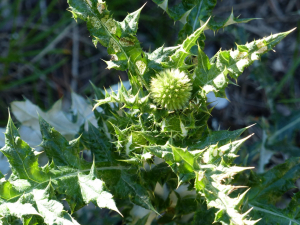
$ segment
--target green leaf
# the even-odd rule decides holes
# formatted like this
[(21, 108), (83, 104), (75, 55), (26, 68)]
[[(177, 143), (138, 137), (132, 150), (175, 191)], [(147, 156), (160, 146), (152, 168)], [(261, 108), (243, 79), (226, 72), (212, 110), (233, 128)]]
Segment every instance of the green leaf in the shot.
[(9, 118), (5, 134), (5, 146), (0, 151), (7, 157), (8, 161), (11, 166), (12, 173), (12, 177), (17, 177), (23, 180), (28, 180), (28, 182), (38, 183), (43, 182), (47, 180), (47, 176), (38, 165), (37, 157), (35, 153), (28, 145), (28, 144), (21, 140), (17, 129), (14, 125), (11, 118)]
[(215, 60), (209, 63), (207, 57), (200, 48), (198, 48), (199, 52), (198, 57), (198, 64), (195, 70), (194, 78), (194, 86), (201, 86), (200, 96), (205, 97), (208, 92), (213, 91), (217, 96), (221, 97), (225, 97), (225, 89), (229, 83), (231, 83), (230, 79), (228, 78), (228, 74), (232, 79), (237, 79), (241, 75), (245, 68), (251, 65), (255, 60), (259, 60), (261, 55), (271, 50), (285, 37), (295, 29), (289, 31), (269, 36), (260, 40), (254, 41), (243, 46), (239, 46), (237, 50), (223, 51), (219, 51), (216, 56)]
[(174, 68), (179, 68), (182, 66), (183, 66), (184, 61), (187, 56), (190, 55), (190, 49), (195, 45), (197, 40), (201, 34), (203, 32), (209, 21), (209, 18), (201, 27), (196, 30), (184, 40), (180, 47), (171, 57), (171, 59), (173, 62)]
[(289, 158), (285, 163), (278, 165), (270, 170), (264, 173), (265, 174), (256, 175), (252, 173), (248, 184), (251, 188), (247, 195), (248, 201), (248, 207), (253, 209), (250, 214), (255, 218), (264, 218), (259, 224), (272, 224), (276, 225), (283, 224), (294, 224), (292, 225), (300, 224), (300, 216), (299, 203), (300, 197), (299, 192), (295, 194), (291, 201), (285, 209), (280, 209), (274, 206), (279, 202), (284, 193), (294, 188), (296, 188), (295, 184), (296, 180), (300, 178), (300, 158)]
[[(217, 4), (217, 0), (180, 0), (177, 4), (170, 6), (169, 0), (153, 0), (159, 7), (166, 11), (169, 16), (175, 21), (180, 21), (184, 25), (182, 29), (179, 33), (179, 43), (205, 23), (202, 21), (207, 21), (209, 17), (213, 16), (213, 10)], [(234, 17), (233, 12), (225, 19), (218, 20), (213, 17), (207, 25), (206, 29), (210, 29), (216, 31), (232, 24), (239, 23), (245, 23), (253, 20), (253, 18), (245, 19), (239, 19), (238, 17)], [(206, 37), (201, 37), (202, 42)]]
[(45, 151), (51, 162), (58, 166), (69, 166), (75, 168), (80, 168), (84, 165), (88, 165), (84, 159), (77, 157), (80, 151), (79, 142), (79, 138), (69, 142), (57, 131), (52, 127), (43, 119), (39, 116), (40, 127), (43, 141), (42, 141), (41, 145)]
[(112, 59), (107, 62), (109, 70), (111, 68), (119, 70), (129, 70), (128, 72), (133, 76), (137, 76), (142, 85), (147, 87), (147, 83), (143, 81), (143, 75), (147, 68), (147, 62), (136, 35), (140, 13), (143, 7), (132, 13), (127, 15), (125, 19), (120, 23), (112, 18), (105, 2), (96, 0), (90, 0), (86, 1), (82, 0), (67, 0), (71, 11), (75, 19), (79, 18), (87, 22), (87, 26), (93, 39), (93, 42), (96, 46), (99, 41), (107, 49), (108, 53), (112, 55)]
[(122, 106), (123, 107), (133, 109), (139, 109), (145, 107), (149, 101), (149, 95), (146, 96), (141, 98), (140, 96), (142, 92), (138, 91), (134, 96), (132, 93), (132, 88), (128, 91), (124, 86), (122, 82), (121, 83), (120, 90), (119, 88), (117, 95), (116, 93), (112, 91), (110, 95), (105, 89), (105, 98), (103, 99), (97, 100), (97, 102), (94, 107), (94, 109), (101, 105), (106, 104), (111, 102), (115, 102), (121, 104)]
[(215, 145), (211, 145), (204, 151), (203, 156), (202, 158), (203, 162), (211, 164), (211, 163), (215, 164), (219, 164), (220, 163), (225, 166), (232, 164), (234, 159), (239, 156), (236, 155), (239, 149), (244, 142), (252, 136), (254, 134), (250, 135), (245, 138), (231, 142), (231, 140), (228, 144), (222, 145), (217, 144)]
[[(111, 194), (107, 191), (103, 182), (97, 176), (103, 172), (100, 171), (121, 170), (125, 168), (119, 166), (111, 167), (107, 167), (107, 164), (99, 163), (95, 166), (79, 157), (79, 139), (69, 142), (40, 117), (40, 124), (43, 137), (43, 146), (49, 158), (51, 163), (43, 167), (39, 167), (38, 162), (39, 153), (30, 148), (27, 143), (21, 140), (18, 132), (10, 117), (9, 119), (5, 135), (5, 146), (0, 150), (7, 158), (11, 166), (12, 174), (7, 182), (3, 176), (0, 185), (0, 220), (5, 221), (11, 215), (25, 221), (31, 218), (35, 221), (43, 221), (47, 224), (55, 224), (55, 221), (61, 221), (60, 224), (78, 224), (67, 212), (63, 210), (63, 206), (58, 196), (64, 195), (70, 207), (72, 212), (79, 209), (85, 205), (92, 201), (100, 207), (106, 207), (118, 211), (115, 205)], [(90, 175), (86, 175), (89, 171)]]
[(145, 75), (144, 74), (145, 79), (149, 84), (150, 82), (150, 78), (155, 76), (156, 74), (157, 73), (165, 69), (166, 68), (170, 68), (172, 62), (170, 58), (180, 47), (180, 46), (171, 47), (167, 47), (161, 46), (163, 47), (160, 47), (151, 53), (146, 53), (146, 55), (148, 59), (148, 69), (149, 69)]
[(178, 179), (178, 186), (183, 182), (187, 182), (192, 179), (196, 177), (194, 171), (199, 169), (199, 167), (196, 161), (197, 159), (197, 154), (196, 156), (190, 153), (187, 149), (177, 147), (170, 145), (168, 141), (165, 145), (149, 146), (145, 147), (146, 150), (150, 152), (156, 156), (165, 160), (170, 166), (175, 174), (177, 175)]
[(198, 206), (197, 208), (194, 216), (191, 225), (211, 224), (213, 224), (214, 220), (214, 214), (216, 213), (216, 209), (212, 208), (209, 209), (206, 205), (202, 203), (203, 204), (198, 204)]
[(92, 202), (96, 205), (97, 205), (101, 208), (106, 208), (111, 209), (117, 212), (122, 215), (117, 208), (114, 200), (112, 194), (106, 191), (107, 187), (106, 189), (104, 182), (97, 178), (97, 173), (94, 162), (91, 169), (89, 175), (80, 174), (78, 175), (79, 181), (80, 186), (84, 202)]
[[(234, 16), (233, 11), (231, 13), (226, 19), (218, 21), (214, 20), (210, 23), (208, 25), (209, 29), (216, 31), (220, 29), (233, 24), (246, 23), (252, 20), (257, 19), (255, 18), (249, 18), (239, 19), (239, 16), (237, 17)], [(200, 21), (200, 22), (204, 23), (201, 21)]]
[[(98, 88), (91, 82), (90, 82), (94, 92), (97, 100), (105, 98), (105, 95), (103, 93), (104, 91), (102, 89)], [(105, 105), (101, 107), (105, 113), (105, 114), (109, 115), (112, 110), (111, 106), (108, 104)], [(95, 117), (99, 117), (99, 113), (94, 107), (94, 111)]]
[(170, 165), (176, 174), (179, 174), (179, 178), (178, 187), (182, 182), (186, 182), (193, 178), (195, 178), (195, 173), (193, 172), (199, 170), (199, 166), (197, 163), (197, 155), (196, 157), (189, 152), (188, 152), (187, 148), (185, 149), (180, 148), (172, 146), (171, 146), (173, 153), (174, 157), (174, 161)]
[(194, 144), (189, 146), (190, 151), (191, 150), (204, 149), (208, 146), (217, 144), (221, 146), (229, 143), (232, 141), (234, 141), (245, 131), (249, 128), (252, 126), (233, 131), (213, 131), (203, 137)]
[(30, 218), (30, 219), (34, 216), (40, 216), (40, 215), (32, 205), (28, 203), (23, 204), (19, 201), (15, 203), (2, 203), (0, 206), (0, 214), (2, 218), (0, 218), (0, 225), (1, 223), (1, 219), (3, 223), (3, 221), (10, 216), (17, 218), (21, 218), (21, 219), (23, 223), (28, 219)]
[(90, 123), (89, 124), (88, 137), (86, 141), (86, 144), (91, 151), (94, 155), (96, 161), (108, 161), (112, 163), (114, 162), (114, 160), (111, 149), (112, 146), (108, 138), (108, 137), (105, 136), (104, 132), (102, 132)]
[(134, 224), (138, 225), (142, 225), (146, 224), (149, 216), (149, 214), (140, 219)]
[(199, 194), (206, 198), (207, 205), (209, 208), (213, 207), (219, 210), (215, 213), (215, 222), (220, 222), (223, 224), (255, 224), (255, 221), (249, 220), (246, 217), (248, 213), (243, 214), (239, 211), (244, 201), (244, 198), (247, 192), (243, 192), (239, 197), (231, 197), (230, 194), (235, 190), (239, 188), (246, 188), (243, 186), (239, 187), (230, 184), (230, 182), (236, 174), (243, 171), (252, 168), (233, 166), (231, 166), (233, 159), (238, 156), (236, 154), (240, 147), (249, 137), (221, 146), (211, 146), (204, 151), (200, 152), (201, 156), (200, 157), (202, 164), (199, 165), (200, 168), (196, 172), (195, 187)]
[(300, 115), (298, 111), (294, 111), (296, 112), (292, 112), (292, 114), (288, 116), (283, 119), (282, 116), (275, 118), (276, 122), (275, 126), (274, 126), (270, 132), (272, 132), (273, 133), (269, 136), (267, 141), (268, 145), (276, 145), (279, 143), (277, 142), (282, 142), (284, 138), (288, 139), (290, 141), (292, 138), (292, 134), (294, 131), (299, 129), (300, 117)]
[(33, 192), (23, 196), (19, 199), (23, 202), (29, 202), (31, 201), (39, 211), (40, 215), (44, 218), (44, 223), (51, 225), (58, 224), (75, 225), (79, 225), (76, 220), (74, 220), (68, 212), (63, 210), (63, 204), (60, 202), (56, 200), (54, 191), (51, 185), (51, 183), (49, 183), (45, 190), (40, 190), (36, 189), (32, 191)]
[(153, 211), (157, 213), (150, 200), (149, 194), (146, 188), (142, 186), (136, 176), (125, 171), (121, 171), (121, 173), (118, 181), (113, 188), (114, 192), (115, 193), (116, 193), (118, 197), (125, 199), (129, 197), (130, 200), (134, 203), (145, 208)]
[(242, 214), (240, 212), (240, 207), (244, 201), (245, 196), (247, 191), (243, 192), (240, 196), (233, 198), (229, 196), (231, 192), (241, 187), (229, 185), (222, 184), (222, 180), (231, 179), (235, 174), (243, 171), (250, 168), (243, 167), (239, 167), (231, 166), (233, 167), (213, 166), (204, 166), (203, 169), (196, 174), (195, 185), (196, 190), (203, 196), (205, 197), (207, 204), (209, 208), (213, 207), (219, 209), (215, 215), (215, 222), (220, 222), (223, 224), (255, 224), (255, 221), (251, 221), (246, 219), (245, 218), (248, 213)]

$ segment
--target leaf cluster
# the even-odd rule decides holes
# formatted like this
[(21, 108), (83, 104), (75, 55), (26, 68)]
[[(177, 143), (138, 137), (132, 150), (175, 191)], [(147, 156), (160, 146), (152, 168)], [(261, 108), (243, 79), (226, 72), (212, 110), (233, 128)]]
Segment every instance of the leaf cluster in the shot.
[[(18, 132), (10, 118), (7, 125), (5, 147), (1, 149), (11, 165), (12, 173), (7, 181), (1, 173), (0, 196), (0, 224), (11, 224), (17, 219), (21, 219), (24, 224), (78, 224), (71, 214), (91, 202), (99, 207), (114, 210), (124, 217), (125, 224), (238, 224), (279, 224), (283, 221), (292, 224), (300, 224), (298, 207), (299, 195), (295, 195), (286, 209), (281, 210), (275, 207), (276, 199), (294, 187), (294, 182), (299, 176), (299, 159), (295, 158), (261, 175), (257, 175), (253, 172), (243, 172), (252, 168), (235, 165), (234, 161), (241, 146), (251, 135), (239, 140), (239, 136), (248, 128), (232, 131), (213, 131), (208, 126), (211, 109), (208, 105), (206, 94), (212, 91), (218, 96), (225, 97), (225, 88), (240, 76), (242, 72), (263, 54), (273, 49), (290, 31), (269, 36), (260, 40), (240, 45), (234, 50), (220, 51), (211, 59), (203, 52), (203, 48), (199, 45), (196, 55), (191, 52), (206, 29), (218, 29), (228, 24), (229, 19), (216, 28), (214, 19), (208, 19), (215, 4), (215, 1), (197, 1), (198, 12), (206, 10), (200, 19), (194, 16), (194, 8), (184, 0), (177, 8), (181, 17), (168, 8), (168, 13), (177, 20), (187, 17), (186, 27), (190, 26), (189, 20), (204, 22), (195, 26), (177, 46), (169, 47), (161, 47), (151, 52), (145, 52), (141, 47), (136, 35), (141, 8), (133, 13), (128, 14), (122, 22), (114, 20), (105, 2), (101, 0), (68, 0), (74, 18), (86, 21), (94, 43), (99, 43), (106, 47), (112, 58), (106, 62), (109, 68), (128, 72), (131, 87), (128, 91), (121, 83), (118, 93), (103, 91), (93, 86), (97, 99), (94, 108), (101, 107), (101, 111), (93, 110), (99, 127), (89, 124), (89, 129), (78, 138), (69, 142), (40, 116), (39, 122), (43, 140), (41, 144), (49, 160), (47, 165), (40, 167), (38, 163), (39, 154), (20, 138)], [(178, 110), (169, 110), (156, 104), (152, 98), (150, 84), (159, 72), (171, 69), (178, 70), (186, 74), (191, 83), (191, 94), (185, 108)], [(85, 160), (80, 152), (86, 149), (90, 151), (94, 157), (92, 162)], [(63, 202), (69, 206), (70, 212), (64, 210)], [(159, 3), (167, 5), (167, 0)], [(236, 19), (231, 21), (244, 22)]]

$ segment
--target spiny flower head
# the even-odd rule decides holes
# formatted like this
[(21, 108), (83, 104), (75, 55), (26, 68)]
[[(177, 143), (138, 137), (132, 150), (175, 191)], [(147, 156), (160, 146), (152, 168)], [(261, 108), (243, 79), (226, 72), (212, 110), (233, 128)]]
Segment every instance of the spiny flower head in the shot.
[(191, 95), (192, 86), (188, 77), (184, 72), (180, 72), (179, 69), (168, 69), (159, 73), (156, 78), (152, 78), (150, 87), (151, 95), (154, 101), (155, 102), (162, 107), (166, 108), (168, 110), (176, 110), (183, 109), (187, 105)]

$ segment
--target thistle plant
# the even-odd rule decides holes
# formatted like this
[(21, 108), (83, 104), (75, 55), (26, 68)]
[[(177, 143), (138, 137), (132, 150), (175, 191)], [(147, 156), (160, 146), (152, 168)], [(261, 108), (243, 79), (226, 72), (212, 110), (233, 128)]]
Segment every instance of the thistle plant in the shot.
[[(151, 52), (144, 52), (136, 36), (141, 9), (127, 15), (122, 22), (114, 20), (105, 2), (101, 0), (67, 0), (74, 18), (86, 21), (95, 47), (99, 43), (107, 48), (108, 53), (112, 56), (110, 61), (106, 61), (108, 68), (127, 71), (132, 88), (128, 90), (121, 84), (118, 93), (106, 93), (92, 85), (97, 99), (94, 108), (101, 107), (101, 111), (93, 110), (97, 119), (98, 128), (89, 123), (89, 129), (74, 140), (69, 142), (40, 116), (40, 126), (43, 140), (41, 145), (50, 161), (43, 168), (38, 165), (39, 154), (20, 138), (17, 130), (10, 117), (6, 132), (6, 145), (1, 150), (11, 165), (12, 173), (7, 181), (1, 173), (0, 196), (0, 224), (13, 224), (19, 219), (25, 224), (78, 224), (71, 214), (91, 202), (101, 208), (107, 208), (121, 215), (125, 224), (248, 224), (300, 224), (299, 193), (295, 194), (285, 209), (279, 209), (274, 206), (283, 194), (294, 187), (294, 183), (300, 176), (300, 158), (293, 158), (263, 174), (258, 175), (251, 171), (252, 167), (242, 167), (234, 163), (240, 147), (251, 135), (242, 139), (237, 139), (247, 128), (234, 131), (214, 131), (209, 128), (208, 121), (212, 109), (208, 107), (206, 93), (213, 92), (218, 96), (225, 97), (225, 88), (240, 76), (245, 69), (267, 52), (271, 50), (292, 31), (271, 35), (260, 40), (240, 45), (234, 50), (219, 51), (210, 60), (203, 50), (203, 43), (206, 29), (216, 30), (233, 23), (250, 21), (251, 19), (240, 20), (231, 15), (225, 22), (217, 23), (209, 17), (217, 1), (194, 1), (196, 6), (202, 5), (204, 14), (194, 13), (197, 7), (189, 9), (190, 4), (183, 0), (177, 7), (182, 10), (172, 11), (167, 7), (168, 0), (158, 2), (171, 16), (185, 24), (179, 39), (179, 45), (171, 47), (161, 47)], [(92, 163), (79, 156), (82, 150), (90, 150), (93, 156)], [(63, 200), (67, 203), (71, 210), (64, 209)], [(192, 47), (197, 47), (197, 54), (193, 54)]]

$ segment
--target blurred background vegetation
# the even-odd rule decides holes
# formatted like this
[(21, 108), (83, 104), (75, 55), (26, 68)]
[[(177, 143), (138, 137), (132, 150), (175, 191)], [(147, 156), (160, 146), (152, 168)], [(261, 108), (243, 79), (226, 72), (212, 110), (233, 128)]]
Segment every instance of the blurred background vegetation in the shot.
[[(224, 0), (218, 2), (214, 12), (215, 17), (227, 18), (232, 11), (241, 18), (262, 18), (245, 24), (232, 25), (215, 33), (206, 30), (206, 40), (205, 51), (211, 58), (220, 48), (227, 49), (236, 48), (234, 43), (243, 44), (254, 39), (259, 39), (272, 33), (284, 32), (298, 26), (298, 28), (278, 45), (275, 50), (262, 57), (261, 61), (248, 68), (242, 76), (237, 81), (238, 86), (231, 85), (227, 92), (230, 103), (227, 107), (219, 110), (213, 110), (213, 116), (210, 121), (212, 129), (227, 129), (234, 130), (257, 122), (257, 125), (250, 128), (248, 132), (257, 134), (247, 143), (247, 148), (241, 152), (241, 163), (256, 166), (256, 172), (262, 172), (292, 156), (300, 156), (300, 18), (300, 0)], [(68, 110), (72, 90), (83, 96), (91, 96), (92, 91), (90, 80), (99, 87), (108, 87), (118, 82), (120, 77), (123, 81), (127, 79), (126, 73), (107, 69), (102, 59), (107, 59), (107, 50), (98, 44), (97, 50), (93, 45), (85, 24), (81, 20), (76, 24), (67, 9), (67, 0), (1, 0), (0, 5), (0, 127), (5, 126), (8, 118), (8, 107), (12, 101), (21, 100), (25, 97), (43, 109), (48, 110), (58, 99), (63, 98), (63, 106)], [(151, 51), (162, 45), (169, 46), (175, 45), (178, 32), (181, 28), (180, 22), (175, 23), (158, 7), (152, 1), (148, 1), (140, 17), (138, 37), (145, 51)], [(142, 6), (147, 0), (110, 0), (107, 5), (117, 20), (121, 20), (130, 12), (134, 11)], [(80, 216), (79, 221), (83, 224), (98, 224), (98, 214), (90, 211)], [(102, 224), (115, 224), (119, 219), (112, 220), (109, 216), (108, 223), (104, 218)], [(177, 0), (172, 0), (170, 4), (176, 4)]]

